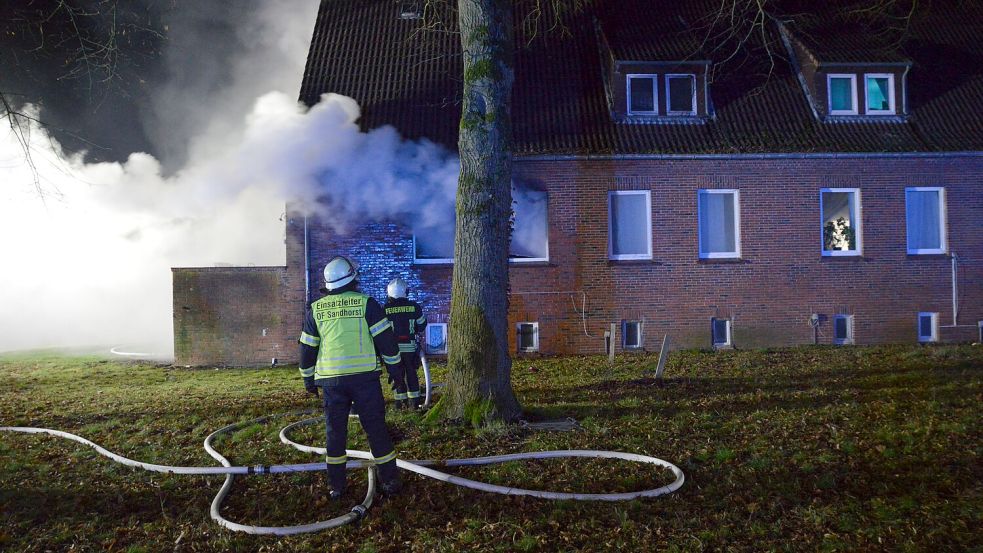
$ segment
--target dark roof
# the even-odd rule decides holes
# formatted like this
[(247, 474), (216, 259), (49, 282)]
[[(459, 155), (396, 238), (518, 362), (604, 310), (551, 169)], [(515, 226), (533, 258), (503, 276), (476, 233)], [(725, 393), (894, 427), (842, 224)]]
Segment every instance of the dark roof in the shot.
[[(720, 1), (618, 0), (566, 17), (564, 30), (553, 29), (548, 14), (536, 24), (517, 16), (517, 49), (514, 95), (514, 153), (519, 154), (585, 154), (831, 152), (982, 151), (983, 143), (983, 53), (977, 38), (983, 35), (983, 9), (972, 2), (937, 0), (928, 12), (912, 19), (902, 41), (877, 41), (851, 31), (849, 40), (840, 32), (852, 23), (814, 16), (787, 25), (823, 61), (880, 63), (910, 60), (912, 67), (907, 79), (910, 116), (903, 122), (869, 121), (825, 123), (816, 119), (775, 27), (768, 22), (764, 35), (735, 50), (733, 37), (721, 37), (713, 10)], [(301, 92), (301, 100), (312, 105), (324, 91), (350, 95), (361, 104), (363, 129), (392, 124), (407, 138), (426, 138), (455, 149), (460, 114), (461, 72), (460, 46), (453, 15), (443, 14), (444, 27), (424, 29), (421, 19), (399, 19), (399, 4), (390, 0), (322, 0)], [(604, 64), (598, 43), (606, 39), (615, 58), (630, 61), (712, 60), (710, 94), (715, 117), (704, 124), (621, 124), (612, 119), (602, 77)]]

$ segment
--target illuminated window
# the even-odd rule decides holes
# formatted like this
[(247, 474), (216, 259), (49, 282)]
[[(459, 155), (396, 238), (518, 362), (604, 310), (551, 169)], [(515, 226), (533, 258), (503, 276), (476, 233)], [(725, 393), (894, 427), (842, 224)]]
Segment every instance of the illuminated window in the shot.
[(866, 111), (867, 115), (895, 115), (894, 74), (865, 74), (865, 81)]
[(856, 75), (850, 74), (829, 74), (827, 77), (827, 84), (829, 107), (829, 111), (830, 115), (858, 115), (857, 98), (857, 79)]
[(862, 235), (861, 230), (860, 201), (860, 189), (839, 188), (821, 189), (820, 201), (822, 240), (822, 255), (829, 256), (860, 255)]

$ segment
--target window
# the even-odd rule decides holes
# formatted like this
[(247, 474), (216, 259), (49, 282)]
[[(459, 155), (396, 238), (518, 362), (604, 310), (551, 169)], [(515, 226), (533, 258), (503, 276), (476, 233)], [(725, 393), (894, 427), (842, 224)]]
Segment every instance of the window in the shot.
[(425, 332), (426, 336), (426, 352), (429, 354), (447, 354), (447, 323), (429, 323), (426, 328)]
[[(510, 262), (545, 262), (549, 260), (548, 245), (548, 192), (515, 185), (512, 189), (513, 206), (512, 231), (509, 253)], [(415, 264), (444, 264), (453, 263), (454, 257), (455, 224), (452, 212), (444, 222), (415, 230), (413, 237)]]
[(827, 256), (861, 255), (861, 238), (860, 193), (859, 189), (838, 188), (821, 189), (820, 202), (822, 233), (822, 255)]
[(414, 258), (414, 264), (430, 264), (453, 263), (454, 251), (454, 238), (455, 226), (452, 222), (444, 225), (436, 225), (419, 230), (413, 234)]
[(890, 115), (895, 114), (894, 74), (865, 74), (865, 83), (866, 111), (867, 115)]
[(699, 254), (701, 258), (740, 258), (740, 237), (739, 190), (699, 190), (698, 195), (699, 244)]
[(856, 75), (848, 74), (828, 74), (827, 79), (829, 110), (829, 115), (858, 115), (857, 98), (857, 88)]
[(626, 349), (638, 349), (642, 347), (642, 323), (639, 321), (626, 321), (622, 321), (622, 346)]
[(923, 343), (930, 342), (936, 342), (939, 340), (938, 317), (938, 313), (922, 312), (918, 314), (918, 340)]
[(516, 324), (517, 332), (517, 348), (519, 352), (535, 352), (539, 350), (538, 322), (524, 322)]
[(935, 187), (906, 188), (906, 210), (907, 250), (908, 254), (940, 254), (946, 252), (946, 207), (944, 189)]
[(544, 191), (520, 187), (513, 187), (512, 191), (513, 205), (513, 230), (511, 236), (509, 255), (510, 261), (518, 263), (525, 262), (547, 262), (549, 258), (548, 235), (548, 194)]
[(854, 319), (852, 315), (837, 314), (833, 318), (833, 343), (839, 345), (850, 344), (854, 344), (854, 338), (853, 325)]
[(978, 321), (978, 331), (979, 329), (978, 343), (979, 343), (983, 344), (983, 320), (979, 320), (981, 321)]
[(628, 74), (627, 79), (628, 105), (628, 113), (633, 114), (656, 115), (658, 112), (657, 108), (658, 100), (657, 75), (651, 74)]
[(731, 319), (711, 318), (712, 332), (712, 345), (716, 348), (727, 348), (732, 347), (732, 328)]
[(670, 74), (666, 76), (666, 94), (667, 108), (666, 113), (669, 115), (696, 115), (696, 82), (695, 75), (689, 74)]
[(615, 260), (652, 259), (651, 212), (650, 191), (610, 191), (609, 196), (609, 258)]

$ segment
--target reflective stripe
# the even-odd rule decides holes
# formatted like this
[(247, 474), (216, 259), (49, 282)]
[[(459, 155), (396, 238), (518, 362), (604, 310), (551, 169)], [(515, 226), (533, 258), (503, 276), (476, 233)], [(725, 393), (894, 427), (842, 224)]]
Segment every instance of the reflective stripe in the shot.
[(382, 355), (383, 360), (389, 365), (394, 365), (399, 363), (400, 361), (400, 357), (398, 354), (393, 356)]
[(398, 346), (400, 352), (415, 352), (417, 348), (415, 343), (407, 343), (409, 344), (399, 343)]
[(412, 399), (419, 398), (421, 394), (420, 393), (419, 391), (409, 391), (407, 395), (408, 395), (408, 397)]
[(315, 367), (312, 366), (305, 369), (304, 368), (300, 368), (299, 370), (302, 377), (309, 377), (314, 376), (315, 372)]
[(377, 464), (383, 464), (393, 460), (396, 458), (396, 454), (395, 450), (390, 453), (382, 457), (377, 457), (374, 459)]
[(350, 355), (352, 356), (329, 357), (324, 359), (327, 361), (337, 361), (355, 359), (361, 359), (367, 357), (364, 355)]
[(370, 332), (373, 337), (377, 336), (383, 332), (388, 328), (392, 327), (391, 323), (388, 319), (384, 319), (369, 328)]
[(396, 400), (404, 400), (408, 398), (408, 394), (406, 393), (394, 393), (394, 396)]
[(415, 322), (418, 324), (422, 325), (426, 323), (428, 321), (427, 320), (425, 315), (421, 315)]
[(375, 363), (368, 365), (352, 365), (344, 367), (316, 367), (315, 374), (315, 379), (328, 378), (352, 374), (371, 372), (380, 369)]
[(317, 347), (320, 342), (320, 337), (310, 335), (303, 331), (298, 341), (302, 344), (307, 345), (313, 347)]
[(334, 465), (347, 463), (347, 455), (343, 455), (338, 457), (334, 457), (326, 456), (326, 460), (327, 464), (332, 464)]

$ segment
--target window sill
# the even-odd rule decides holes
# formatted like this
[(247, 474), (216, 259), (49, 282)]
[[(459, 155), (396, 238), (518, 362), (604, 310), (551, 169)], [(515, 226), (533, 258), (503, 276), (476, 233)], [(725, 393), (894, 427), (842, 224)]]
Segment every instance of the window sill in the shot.
[(529, 261), (525, 262), (510, 261), (509, 264), (510, 269), (518, 268), (531, 267), (554, 267), (557, 266), (549, 261)]
[(947, 259), (951, 257), (948, 252), (919, 253), (908, 252), (906, 256), (909, 259)]
[(416, 268), (424, 269), (429, 268), (442, 268), (453, 267), (454, 264), (453, 261), (438, 261), (418, 262), (414, 261), (412, 265)]
[(608, 265), (663, 265), (663, 263), (652, 259), (607, 259)]
[(829, 263), (842, 262), (846, 263), (851, 262), (862, 262), (866, 258), (861, 254), (853, 254), (849, 255), (822, 255), (820, 259), (821, 263), (831, 262)]
[(741, 258), (699, 258), (698, 261), (699, 264), (736, 264), (749, 263), (751, 262)]

